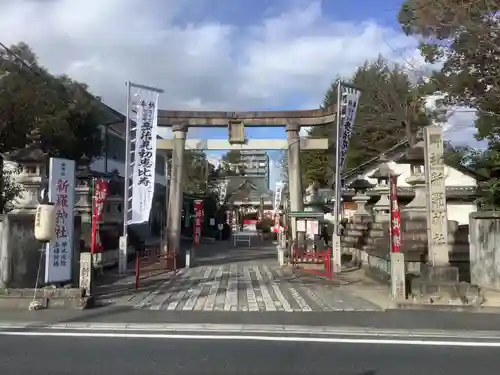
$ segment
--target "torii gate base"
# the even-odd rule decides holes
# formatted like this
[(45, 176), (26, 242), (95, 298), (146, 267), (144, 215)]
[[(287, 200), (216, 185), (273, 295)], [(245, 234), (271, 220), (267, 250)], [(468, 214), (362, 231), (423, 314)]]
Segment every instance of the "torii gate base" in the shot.
[[(331, 124), (335, 121), (336, 113), (335, 107), (321, 109), (298, 111), (231, 112), (168, 111), (162, 110), (158, 111), (158, 125), (172, 127), (172, 139), (157, 140), (157, 150), (172, 150), (172, 166), (168, 201), (167, 226), (167, 246), (163, 247), (165, 251), (178, 253), (180, 247), (181, 217), (183, 196), (184, 160), (184, 151), (187, 144), (188, 149), (205, 150), (259, 150), (288, 149), (288, 173), (290, 197), (290, 207), (292, 211), (303, 211), (303, 203), (300, 161), (300, 149), (309, 150), (328, 149), (328, 139), (300, 138), (299, 133), (302, 125), (306, 127)], [(229, 129), (229, 140), (186, 140), (186, 135), (189, 127), (225, 127)], [(245, 140), (244, 127), (286, 127), (287, 140), (278, 139), (270, 140)], [(292, 233), (296, 234), (296, 228), (292, 227)]]

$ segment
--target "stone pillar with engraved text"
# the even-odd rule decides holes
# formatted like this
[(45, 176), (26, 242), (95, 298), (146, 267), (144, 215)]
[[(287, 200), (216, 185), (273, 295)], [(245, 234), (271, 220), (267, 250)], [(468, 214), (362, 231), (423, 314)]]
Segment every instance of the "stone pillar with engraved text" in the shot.
[(424, 129), (425, 159), (425, 169), (427, 193), (428, 253), (428, 263), (433, 266), (449, 266), (448, 227), (445, 182), (445, 167), (443, 157), (444, 153), (443, 138), (443, 131), (441, 127), (437, 126), (429, 126)]

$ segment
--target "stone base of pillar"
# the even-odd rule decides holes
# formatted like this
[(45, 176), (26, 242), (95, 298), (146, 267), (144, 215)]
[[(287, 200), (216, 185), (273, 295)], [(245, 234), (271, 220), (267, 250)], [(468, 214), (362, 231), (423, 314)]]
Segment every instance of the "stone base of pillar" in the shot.
[(190, 268), (194, 265), (192, 265), (193, 257), (193, 249), (189, 248), (191, 249), (187, 249), (185, 255), (185, 266), (186, 268)]
[(459, 271), (457, 267), (446, 265), (439, 265), (435, 266), (429, 265), (423, 265), (421, 269), (421, 276), (412, 280), (411, 285), (411, 293), (416, 303), (423, 304), (446, 305), (480, 305), (484, 302), (484, 298), (483, 294), (478, 286), (465, 282), (459, 282)]
[(390, 267), (391, 289), (391, 296), (394, 301), (404, 301), (406, 298), (406, 277), (404, 257), (404, 253), (397, 253), (391, 252), (390, 257)]
[(285, 253), (284, 248), (282, 248), (279, 244), (277, 247), (278, 258), (278, 262), (280, 266), (284, 266), (285, 264)]
[(458, 267), (447, 265), (438, 265), (434, 266), (426, 264), (423, 264), (421, 270), (421, 278), (433, 282), (459, 282), (459, 276)]
[(342, 270), (342, 256), (341, 245), (340, 236), (338, 236), (335, 232), (332, 237), (332, 272), (335, 273), (340, 273)]

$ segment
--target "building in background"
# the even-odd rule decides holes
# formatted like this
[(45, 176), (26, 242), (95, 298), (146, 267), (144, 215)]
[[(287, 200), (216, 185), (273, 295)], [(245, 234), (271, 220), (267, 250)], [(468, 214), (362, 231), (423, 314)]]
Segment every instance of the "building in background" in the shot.
[[(102, 157), (93, 161), (90, 167), (92, 171), (103, 173), (109, 173), (117, 170), (120, 176), (124, 178), (125, 170), (125, 116), (109, 107), (106, 106), (109, 112), (111, 112), (117, 120), (101, 126), (102, 137), (104, 146)], [(165, 158), (161, 155), (157, 154), (156, 159), (156, 183), (165, 186), (166, 184), (165, 171)]]
[(241, 156), (240, 167), (242, 167), (242, 171), (244, 176), (250, 178), (256, 178), (260, 177), (264, 179), (266, 188), (269, 189), (270, 175), (270, 166), (269, 157), (266, 151), (250, 150), (243, 150), (240, 152)]

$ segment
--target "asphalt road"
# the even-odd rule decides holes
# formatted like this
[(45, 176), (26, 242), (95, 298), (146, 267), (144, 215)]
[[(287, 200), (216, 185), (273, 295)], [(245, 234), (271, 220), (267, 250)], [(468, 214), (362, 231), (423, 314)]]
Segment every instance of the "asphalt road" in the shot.
[(0, 373), (21, 375), (62, 374), (80, 375), (99, 374), (111, 374), (130, 375), (134, 374), (209, 375), (241, 374), (276, 375), (280, 374), (293, 375), (327, 375), (430, 375), (437, 374), (444, 375), (497, 374), (500, 367), (500, 348), (380, 344), (321, 343), (217, 339), (207, 340), (203, 339), (84, 337), (7, 336), (1, 335), (0, 340)]

